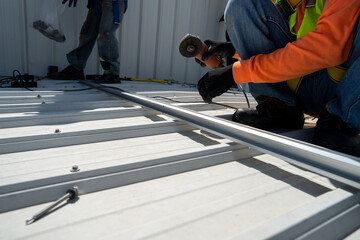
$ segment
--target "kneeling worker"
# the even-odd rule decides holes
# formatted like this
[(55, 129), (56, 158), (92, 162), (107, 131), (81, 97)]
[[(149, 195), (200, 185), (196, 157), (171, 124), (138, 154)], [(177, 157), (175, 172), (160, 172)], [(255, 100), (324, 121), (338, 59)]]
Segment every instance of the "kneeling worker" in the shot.
[(209, 42), (209, 51), (203, 55), (203, 61), (214, 55), (219, 55), (224, 58), (229, 56), (238, 55), (241, 60), (229, 66), (209, 71), (198, 83), (198, 90), (205, 102), (211, 102), (213, 98), (222, 94), (235, 84), (249, 83), (250, 92), (259, 104), (253, 109), (238, 109), (233, 116), (233, 120), (240, 123), (268, 130), (275, 128), (299, 129), (303, 127), (304, 119), (303, 112), (318, 118), (312, 143), (356, 156), (360, 156), (360, 27), (359, 19), (360, 9), (360, 0), (279, 0), (275, 3), (269, 0), (229, 0), (225, 12), (225, 22), (231, 43)]

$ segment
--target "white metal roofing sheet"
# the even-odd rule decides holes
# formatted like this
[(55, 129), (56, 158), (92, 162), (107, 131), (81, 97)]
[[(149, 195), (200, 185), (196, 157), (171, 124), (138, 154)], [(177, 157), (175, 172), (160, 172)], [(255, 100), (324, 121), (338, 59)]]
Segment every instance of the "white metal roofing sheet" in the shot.
[[(324, 236), (336, 239), (355, 232), (359, 227), (360, 220), (359, 195), (358, 190), (344, 188), (343, 184), (296, 167), (268, 154), (262, 154), (223, 138), (211, 134), (165, 115), (101, 92), (97, 89), (73, 92), (52, 90), (87, 88), (75, 82), (48, 81), (44, 79), (36, 91), (14, 91), (10, 89), (0, 89), (0, 210), (0, 239), (61, 239), (71, 237), (83, 239), (243, 239), (284, 238)], [(195, 89), (187, 86), (124, 82), (119, 87), (169, 103), (184, 106), (209, 115), (230, 118), (233, 109), (217, 105), (203, 104)], [(80, 198), (59, 206), (56, 210), (31, 225), (25, 225), (26, 220), (58, 198), (74, 185), (79, 186)], [(238, 107), (246, 105), (244, 97), (239, 94), (227, 94), (216, 101)], [(78, 165), (80, 172), (70, 172), (73, 165)], [(345, 229), (339, 222), (346, 224)], [(155, 91), (160, 88), (167, 91)]]

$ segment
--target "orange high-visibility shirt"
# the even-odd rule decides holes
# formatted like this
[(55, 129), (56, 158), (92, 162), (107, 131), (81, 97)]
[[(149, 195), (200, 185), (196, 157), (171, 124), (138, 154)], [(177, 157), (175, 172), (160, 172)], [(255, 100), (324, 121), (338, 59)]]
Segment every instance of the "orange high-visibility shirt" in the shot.
[(287, 44), (284, 48), (278, 49), (269, 54), (261, 54), (254, 56), (247, 60), (243, 60), (233, 64), (233, 74), (236, 84), (249, 82), (260, 83), (271, 83), (280, 82), (304, 76), (322, 69), (339, 65), (348, 60), (351, 55), (353, 40), (353, 30), (360, 13), (360, 0), (327, 0), (322, 13), (316, 25), (316, 29), (299, 40)]

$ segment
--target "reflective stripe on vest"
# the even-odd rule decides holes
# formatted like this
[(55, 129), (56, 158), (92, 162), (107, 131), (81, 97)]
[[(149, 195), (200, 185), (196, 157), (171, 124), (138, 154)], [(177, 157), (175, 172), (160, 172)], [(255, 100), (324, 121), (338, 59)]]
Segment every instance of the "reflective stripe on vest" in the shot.
[[(305, 36), (309, 32), (315, 30), (317, 21), (322, 13), (326, 0), (307, 0), (304, 16), (300, 27), (296, 34), (293, 30), (296, 23), (297, 13), (296, 9), (293, 14), (289, 16), (289, 25), (291, 33), (297, 36), (297, 40), (298, 40)], [(335, 82), (339, 83), (346, 72), (346, 68), (339, 66), (334, 66), (336, 67), (331, 67), (327, 69), (330, 78)], [(297, 92), (300, 85), (303, 77), (302, 77), (286, 81), (288, 86), (295, 94)]]

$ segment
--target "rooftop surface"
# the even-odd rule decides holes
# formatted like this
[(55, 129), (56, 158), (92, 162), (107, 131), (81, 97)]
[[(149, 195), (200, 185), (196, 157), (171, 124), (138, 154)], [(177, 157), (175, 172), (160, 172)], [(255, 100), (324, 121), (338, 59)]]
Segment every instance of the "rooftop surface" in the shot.
[[(360, 239), (360, 191), (343, 183), (294, 165), (276, 156), (209, 132), (203, 129), (165, 114), (104, 92), (99, 88), (92, 88), (76, 81), (64, 81), (42, 80), (34, 91), (23, 89), (0, 88), (0, 239), (66, 239), (70, 237), (80, 239), (293, 239)], [(164, 104), (183, 108), (228, 122), (236, 108), (248, 106), (245, 96), (236, 90), (215, 99), (216, 104), (204, 104), (195, 87), (175, 84), (123, 81), (123, 83), (110, 85)], [(73, 186), (79, 187), (79, 197), (62, 203), (45, 216), (30, 225), (25, 225), (28, 219), (64, 195)], [(307, 128), (300, 133), (282, 133), (280, 134), (307, 141), (314, 122), (309, 118)], [(257, 104), (250, 96), (248, 101), (253, 108)]]

